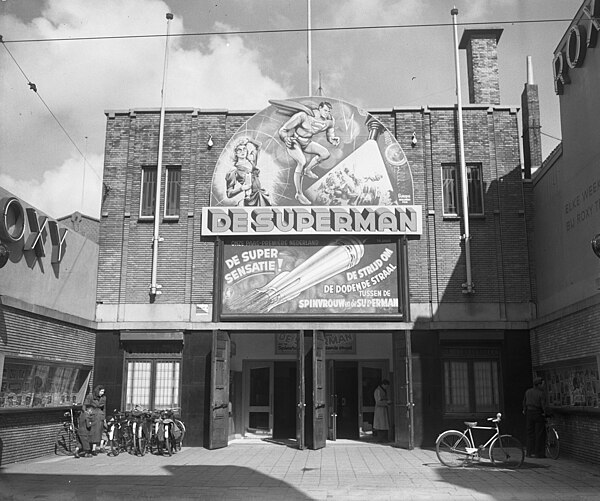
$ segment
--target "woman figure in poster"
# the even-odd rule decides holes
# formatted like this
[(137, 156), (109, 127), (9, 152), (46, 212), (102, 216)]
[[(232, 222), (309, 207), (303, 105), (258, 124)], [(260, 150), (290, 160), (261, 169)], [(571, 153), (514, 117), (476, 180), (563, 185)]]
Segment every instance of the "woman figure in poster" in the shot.
[(243, 137), (235, 146), (233, 160), (234, 168), (226, 174), (226, 192), (228, 198), (232, 198), (243, 192), (244, 196), (243, 201), (239, 205), (250, 206), (271, 206), (270, 202), (268, 192), (262, 188), (259, 177), (260, 171), (257, 167), (259, 144)]
[(383, 379), (374, 392), (375, 408), (374, 414), (373, 429), (374, 437), (377, 442), (387, 442), (388, 438), (389, 423), (388, 408), (390, 401), (387, 394), (390, 384), (389, 380)]

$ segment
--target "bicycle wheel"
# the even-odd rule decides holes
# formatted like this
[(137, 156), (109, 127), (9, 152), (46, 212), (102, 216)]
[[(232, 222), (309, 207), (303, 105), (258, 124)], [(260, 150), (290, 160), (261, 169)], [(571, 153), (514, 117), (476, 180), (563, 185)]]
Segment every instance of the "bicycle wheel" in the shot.
[(490, 446), (490, 458), (493, 464), (503, 467), (512, 468), (519, 468), (522, 464), (524, 460), (524, 450), (520, 441), (516, 438), (510, 435), (501, 435), (494, 440)]
[(172, 438), (169, 433), (165, 438), (165, 444), (164, 442), (166, 453), (170, 456), (172, 456), (173, 452), (173, 449)]
[(560, 446), (558, 434), (553, 426), (548, 426), (546, 434), (546, 455), (551, 458), (556, 460), (559, 456)]
[(114, 456), (118, 456), (120, 452), (120, 448), (119, 441), (116, 439), (110, 439), (109, 442), (110, 451), (110, 455)]
[(181, 451), (182, 445), (184, 438), (186, 429), (184, 424), (181, 420), (175, 419), (174, 422), (175, 422), (175, 426), (178, 428), (180, 433), (178, 438), (175, 441), (174, 447), (177, 451)]
[(147, 444), (147, 439), (145, 431), (142, 428), (142, 432), (141, 435), (137, 437), (138, 439), (138, 451), (141, 456), (144, 456), (146, 452)]
[(55, 454), (60, 455), (73, 455), (77, 446), (77, 439), (76, 435), (72, 429), (68, 426), (63, 426), (58, 430), (55, 441)]
[(470, 456), (466, 449), (472, 447), (468, 437), (461, 432), (452, 430), (441, 433), (436, 442), (436, 453), (439, 460), (443, 465), (450, 467), (459, 467), (464, 466), (469, 462)]

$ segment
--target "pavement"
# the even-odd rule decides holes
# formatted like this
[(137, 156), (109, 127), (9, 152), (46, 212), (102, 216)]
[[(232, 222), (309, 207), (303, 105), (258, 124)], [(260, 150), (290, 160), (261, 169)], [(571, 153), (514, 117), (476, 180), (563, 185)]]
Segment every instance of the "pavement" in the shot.
[(76, 459), (72, 457), (48, 456), (25, 462), (4, 465), (0, 469), (0, 500), (123, 500), (128, 499), (151, 500), (367, 500), (550, 500), (575, 501), (600, 499), (600, 470), (598, 466), (567, 459), (527, 459), (520, 469), (510, 470), (495, 467), (486, 459), (467, 467), (449, 468), (439, 464), (434, 450), (420, 449), (409, 451), (382, 444), (366, 443), (343, 440), (328, 442), (326, 448), (316, 451), (295, 449), (291, 443), (277, 443), (267, 440), (234, 440), (227, 448), (211, 451), (201, 448), (185, 448), (171, 457), (149, 455), (138, 457), (124, 453), (116, 457), (100, 454), (96, 457)]

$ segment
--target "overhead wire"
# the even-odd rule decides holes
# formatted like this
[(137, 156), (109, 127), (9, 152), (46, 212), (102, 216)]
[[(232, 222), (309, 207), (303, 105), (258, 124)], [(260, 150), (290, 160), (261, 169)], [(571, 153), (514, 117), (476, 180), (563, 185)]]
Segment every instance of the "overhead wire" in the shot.
[[(6, 43), (29, 43), (108, 40), (177, 37), (220, 36), (241, 35), (264, 34), (306, 33), (309, 28), (292, 28), (286, 29), (238, 30), (202, 32), (134, 35), (97, 36), (81, 37), (68, 37), (25, 39), (5, 40), (0, 34), (0, 41), (16, 65), (27, 81), (30, 89), (34, 91), (42, 103), (81, 156), (97, 177), (102, 180), (95, 168), (88, 162), (86, 156), (40, 94), (35, 83), (31, 81), (8, 48)], [(420, 23), (416, 24), (370, 25), (363, 26), (310, 28), (310, 32), (354, 31), (368, 30), (428, 28), (452, 26), (452, 23)], [(488, 25), (518, 25), (516, 24), (571, 22), (571, 19), (548, 19), (518, 20), (487, 22), (463, 22), (457, 24), (461, 26)]]
[[(282, 29), (238, 30), (183, 33), (132, 35), (125, 35), (47, 38), (5, 40), (4, 43), (25, 43), (103, 40), (132, 39), (175, 37), (223, 36), (232, 35), (299, 33), (307, 33), (309, 28), (289, 28)], [(448, 27), (453, 23), (419, 23), (417, 24), (373, 25), (342, 27), (311, 27), (310, 32), (352, 31), (367, 30), (402, 29)], [(457, 23), (458, 26), (495, 25), (511, 25), (535, 23), (535, 24), (546, 23), (571, 22), (572, 19), (544, 19), (477, 22), (467, 22)]]
[(102, 180), (102, 178), (95, 169), (88, 161), (85, 154), (81, 150), (75, 141), (49, 106), (40, 94), (36, 84), (32, 82), (14, 56), (6, 45), (4, 40), (0, 37), (0, 41), (11, 58), (21, 73), (27, 81), (29, 87), (37, 96), (72, 144), (84, 160), (84, 164), (87, 164), (98, 178), (98, 179)]

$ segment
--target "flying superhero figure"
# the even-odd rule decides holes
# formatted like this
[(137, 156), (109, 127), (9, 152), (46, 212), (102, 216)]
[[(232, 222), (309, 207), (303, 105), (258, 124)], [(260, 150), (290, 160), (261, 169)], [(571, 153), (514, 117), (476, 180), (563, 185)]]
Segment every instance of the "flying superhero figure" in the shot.
[[(289, 151), (290, 156), (296, 163), (294, 174), (294, 183), (296, 191), (295, 197), (297, 201), (304, 205), (310, 205), (311, 201), (303, 194), (302, 183), (303, 176), (313, 179), (318, 179), (317, 175), (312, 172), (317, 165), (330, 157), (329, 151), (323, 146), (312, 140), (313, 136), (319, 133), (325, 132), (327, 140), (332, 146), (339, 146), (340, 138), (335, 135), (335, 121), (332, 116), (332, 105), (328, 102), (321, 102), (318, 107), (312, 109), (300, 103), (289, 101), (270, 100), (269, 102), (278, 108), (280, 112), (291, 116), (278, 131), (280, 137)], [(307, 154), (312, 155), (311, 159), (307, 161)]]

